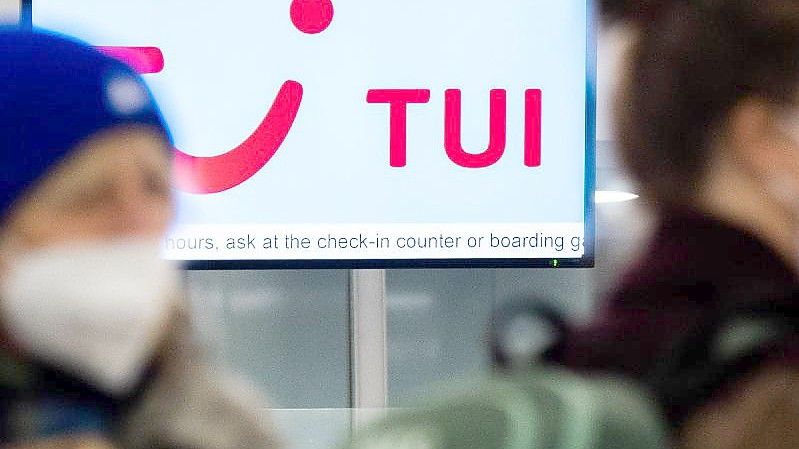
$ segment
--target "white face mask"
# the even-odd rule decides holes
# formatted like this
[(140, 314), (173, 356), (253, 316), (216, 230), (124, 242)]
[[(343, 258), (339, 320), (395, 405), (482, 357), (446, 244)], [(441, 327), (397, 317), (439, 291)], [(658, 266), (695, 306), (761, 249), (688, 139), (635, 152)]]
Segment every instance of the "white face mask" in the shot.
[(160, 248), (157, 242), (148, 240), (61, 246), (32, 252), (11, 260), (0, 287), (0, 314), (13, 341), (25, 351), (47, 363), (85, 380), (102, 391), (115, 396), (124, 395), (137, 385), (145, 368), (165, 334), (175, 301), (179, 280), (178, 271), (172, 264), (159, 258)]

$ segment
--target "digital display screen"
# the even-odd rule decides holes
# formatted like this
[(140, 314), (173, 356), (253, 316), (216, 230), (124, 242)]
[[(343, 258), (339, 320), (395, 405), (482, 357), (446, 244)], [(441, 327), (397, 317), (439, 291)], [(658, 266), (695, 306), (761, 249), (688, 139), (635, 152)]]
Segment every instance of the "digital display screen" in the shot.
[(142, 73), (164, 112), (175, 141), (176, 220), (164, 242), (164, 256), (200, 268), (428, 267), (587, 266), (593, 265), (594, 93), (595, 54), (591, 3), (584, 0), (230, 0), (223, 2), (187, 2), (183, 0), (32, 0), (32, 25), (75, 36), (126, 62)]

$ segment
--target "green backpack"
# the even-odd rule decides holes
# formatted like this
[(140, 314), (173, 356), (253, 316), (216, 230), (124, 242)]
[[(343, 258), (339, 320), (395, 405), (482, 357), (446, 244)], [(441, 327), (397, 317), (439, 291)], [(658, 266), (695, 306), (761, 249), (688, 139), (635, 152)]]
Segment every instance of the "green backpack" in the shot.
[(651, 397), (637, 385), (614, 378), (587, 378), (562, 369), (540, 367), (521, 375), (496, 375), (486, 380), (457, 388), (433, 402), (415, 409), (391, 412), (388, 418), (357, 432), (348, 449), (600, 449), (658, 449), (667, 447), (668, 430)]

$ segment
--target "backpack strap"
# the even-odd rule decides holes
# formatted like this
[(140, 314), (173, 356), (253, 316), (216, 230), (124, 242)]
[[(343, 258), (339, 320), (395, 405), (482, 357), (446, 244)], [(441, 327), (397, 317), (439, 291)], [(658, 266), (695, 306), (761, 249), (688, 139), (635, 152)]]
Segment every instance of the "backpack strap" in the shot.
[[(771, 291), (749, 296), (743, 301), (729, 301), (698, 321), (695, 326), (664, 353), (660, 363), (648, 378), (647, 383), (661, 403), (672, 428), (677, 428), (701, 406), (711, 399), (720, 391), (761, 367), (776, 355), (786, 344), (799, 335), (799, 304), (795, 304), (799, 296), (793, 292), (788, 293)], [(762, 298), (752, 302), (751, 298)]]

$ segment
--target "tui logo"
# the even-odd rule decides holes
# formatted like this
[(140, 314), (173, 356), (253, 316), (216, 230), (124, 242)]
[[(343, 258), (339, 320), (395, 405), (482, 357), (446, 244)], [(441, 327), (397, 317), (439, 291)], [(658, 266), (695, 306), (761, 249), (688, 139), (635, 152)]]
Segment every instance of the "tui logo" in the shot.
[[(252, 134), (238, 146), (217, 156), (207, 157), (194, 156), (175, 148), (175, 180), (177, 188), (190, 193), (203, 194), (217, 193), (236, 187), (249, 179), (264, 167), (277, 152), (291, 129), (300, 108), (303, 96), (303, 87), (298, 81), (287, 80), (282, 85), (273, 103), (264, 118)], [(331, 24), (334, 12), (332, 0), (293, 0), (290, 7), (290, 18), (296, 28), (303, 33), (314, 34), (322, 32)], [(161, 72), (165, 65), (164, 54), (156, 47), (97, 47), (100, 51), (125, 63), (141, 74), (155, 74)]]
[[(274, 156), (291, 130), (303, 100), (303, 87), (298, 81), (288, 80), (283, 83), (267, 114), (252, 134), (238, 146), (224, 153), (210, 157), (200, 157), (175, 149), (175, 181), (178, 188), (189, 193), (206, 194), (222, 192), (242, 184), (261, 170)], [(507, 145), (507, 91), (503, 89), (492, 89), (489, 96), (490, 104), (489, 145), (483, 152), (468, 152), (462, 144), (461, 89), (447, 89), (444, 93), (444, 151), (453, 164), (466, 169), (481, 169), (495, 165), (504, 156)], [(389, 138), (389, 166), (400, 169), (407, 165), (407, 124), (408, 104), (429, 104), (431, 97), (430, 89), (370, 89), (365, 97), (368, 104), (385, 104), (389, 106), (390, 133)], [(523, 164), (531, 169), (542, 166), (542, 89), (527, 89), (525, 93)], [(291, 21), (300, 32), (311, 34), (321, 33), (328, 28), (333, 19), (334, 12), (332, 0), (292, 0), (289, 12)], [(99, 50), (128, 64), (141, 74), (153, 74), (162, 71), (165, 63), (163, 53), (157, 47), (98, 47)]]

